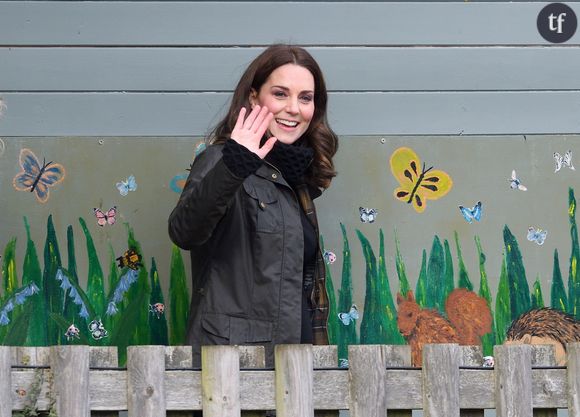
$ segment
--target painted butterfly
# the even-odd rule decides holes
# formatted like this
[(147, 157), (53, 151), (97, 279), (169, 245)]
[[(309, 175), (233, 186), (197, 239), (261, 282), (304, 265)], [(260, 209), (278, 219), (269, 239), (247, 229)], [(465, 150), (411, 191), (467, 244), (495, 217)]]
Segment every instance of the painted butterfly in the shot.
[(459, 207), (460, 211), (464, 218), (468, 223), (472, 223), (474, 221), (472, 220), (480, 221), (482, 213), (482, 205), (481, 201), (477, 201), (479, 202), (472, 208), (467, 208), (461, 205)]
[(378, 213), (378, 211), (377, 210), (373, 208), (369, 208), (359, 207), (360, 220), (364, 223), (373, 223), (375, 220)]
[(130, 175), (126, 180), (119, 182), (116, 183), (116, 187), (119, 191), (122, 196), (126, 196), (127, 195), (129, 191), (136, 191), (137, 189), (137, 184), (134, 176)]
[(108, 332), (107, 331), (104, 327), (102, 322), (100, 319), (96, 319), (90, 322), (88, 327), (94, 340), (99, 340), (108, 336)]
[(539, 245), (543, 245), (548, 233), (547, 230), (538, 229), (534, 229), (536, 228), (530, 226), (528, 229), (527, 238), (529, 241), (537, 243)]
[(344, 325), (348, 325), (355, 320), (359, 320), (359, 314), (357, 306), (353, 303), (350, 310), (348, 313), (338, 313), (338, 316), (341, 321)]
[(137, 253), (135, 249), (131, 248), (126, 251), (123, 255), (117, 258), (119, 268), (128, 267), (133, 270), (138, 270), (142, 266), (141, 261), (141, 256)]
[(519, 179), (517, 178), (516, 171), (512, 169), (512, 174), (510, 179), (507, 180), (510, 181), (510, 188), (515, 190), (515, 189), (523, 191), (527, 191), (527, 187), (523, 185)]
[(425, 163), (421, 164), (420, 160), (416, 153), (411, 149), (406, 147), (401, 147), (394, 151), (390, 159), (391, 172), (398, 181), (400, 185), (394, 192), (395, 199), (412, 205), (416, 212), (421, 213), (425, 210), (428, 199), (435, 200), (444, 196), (451, 190), (453, 183), (452, 179), (446, 172), (439, 170), (433, 170), (433, 167), (426, 168)]
[(566, 167), (570, 168), (571, 170), (575, 170), (574, 166), (572, 164), (572, 152), (573, 151), (569, 150), (563, 155), (558, 154), (560, 153), (554, 152), (554, 158), (556, 166), (555, 169), (555, 173), (559, 171), (563, 166)]
[(170, 182), (170, 187), (173, 191), (177, 193), (181, 193), (182, 192), (185, 185), (185, 183), (188, 177), (188, 174), (184, 173), (185, 174), (179, 174), (173, 177)]
[(98, 208), (94, 208), (94, 213), (97, 220), (97, 224), (102, 227), (106, 225), (107, 224), (111, 225), (115, 224), (116, 220), (116, 206), (111, 207), (106, 213), (101, 210)]
[(30, 149), (24, 148), (20, 150), (19, 162), (22, 169), (13, 179), (13, 185), (16, 190), (21, 191), (27, 191), (34, 192), (37, 199), (40, 203), (46, 203), (49, 197), (49, 186), (53, 186), (64, 180), (65, 176), (65, 170), (62, 165), (51, 161), (47, 163), (44, 158), (41, 164), (35, 154)]
[(327, 264), (331, 264), (335, 262), (336, 260), (336, 254), (330, 251), (324, 251), (323, 256), (324, 259)]

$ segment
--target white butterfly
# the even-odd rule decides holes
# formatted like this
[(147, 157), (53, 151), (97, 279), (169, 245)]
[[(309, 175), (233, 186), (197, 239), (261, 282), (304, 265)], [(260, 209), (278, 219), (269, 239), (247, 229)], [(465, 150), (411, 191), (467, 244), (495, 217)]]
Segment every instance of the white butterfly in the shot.
[(516, 171), (512, 169), (512, 174), (510, 179), (507, 181), (510, 181), (510, 187), (511, 189), (515, 189), (523, 191), (527, 191), (527, 187), (523, 185), (516, 175)]
[(375, 220), (378, 213), (377, 209), (372, 208), (368, 209), (370, 208), (359, 207), (360, 220), (364, 223), (373, 223)]
[(528, 240), (536, 243), (539, 245), (543, 245), (544, 242), (547, 236), (547, 230), (538, 229), (534, 229), (536, 228), (530, 226), (528, 229), (527, 238)]
[(344, 325), (348, 325), (355, 320), (359, 319), (359, 315), (357, 306), (353, 303), (350, 310), (348, 313), (338, 313), (338, 316), (341, 321)]
[(554, 152), (554, 158), (556, 166), (555, 169), (555, 173), (559, 171), (563, 166), (566, 167), (570, 168), (571, 170), (575, 170), (574, 166), (572, 164), (572, 151), (568, 150), (564, 155), (560, 155), (558, 152)]

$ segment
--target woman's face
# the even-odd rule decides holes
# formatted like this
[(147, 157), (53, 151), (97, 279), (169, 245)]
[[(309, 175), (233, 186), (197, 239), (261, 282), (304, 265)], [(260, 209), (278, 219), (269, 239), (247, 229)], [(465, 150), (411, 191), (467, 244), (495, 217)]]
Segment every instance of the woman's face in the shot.
[(293, 64), (286, 64), (275, 69), (270, 75), (258, 92), (252, 91), (250, 98), (252, 106), (256, 105), (265, 106), (273, 113), (274, 117), (268, 128), (269, 134), (276, 137), (281, 143), (292, 144), (301, 137), (308, 128), (314, 114), (315, 107), (314, 102), (314, 91), (315, 85), (313, 76), (307, 68)]

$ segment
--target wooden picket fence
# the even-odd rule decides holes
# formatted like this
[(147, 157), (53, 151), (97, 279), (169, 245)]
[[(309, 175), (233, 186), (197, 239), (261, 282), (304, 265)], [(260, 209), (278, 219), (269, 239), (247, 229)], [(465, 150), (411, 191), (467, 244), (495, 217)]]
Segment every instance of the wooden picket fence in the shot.
[(220, 346), (204, 347), (202, 351), (202, 371), (191, 368), (191, 347), (138, 346), (128, 347), (127, 368), (118, 368), (116, 347), (58, 346), (48, 348), (0, 347), (0, 417), (8, 417), (22, 409), (54, 410), (59, 417), (118, 416), (118, 411), (127, 410), (129, 417), (191, 416), (193, 410), (203, 410), (204, 417), (261, 416), (264, 410), (276, 410), (277, 417), (338, 416), (338, 410), (349, 410), (350, 417), (411, 416), (411, 409), (422, 409), (426, 417), (484, 416), (484, 409), (495, 409), (498, 417), (556, 416), (557, 408), (568, 409), (569, 417), (580, 417), (580, 343), (569, 344), (567, 367), (553, 366), (553, 349), (546, 346), (495, 346), (495, 368), (483, 368), (481, 350), (476, 347), (463, 347), (453, 344), (428, 345), (424, 347), (422, 368), (411, 368), (409, 346), (361, 345), (349, 346), (349, 368), (337, 368), (337, 346), (279, 345), (275, 353), (275, 369), (264, 369), (264, 352), (262, 348)]

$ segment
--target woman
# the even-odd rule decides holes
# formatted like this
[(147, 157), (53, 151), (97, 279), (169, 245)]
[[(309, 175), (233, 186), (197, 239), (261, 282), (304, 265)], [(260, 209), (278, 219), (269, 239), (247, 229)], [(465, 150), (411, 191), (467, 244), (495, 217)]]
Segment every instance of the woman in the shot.
[(318, 228), (312, 199), (318, 197), (336, 175), (332, 160), (338, 146), (337, 137), (328, 125), (326, 116), (327, 94), (321, 70), (310, 54), (300, 47), (285, 45), (272, 45), (251, 63), (242, 76), (235, 90), (229, 111), (209, 137), (210, 146), (195, 159), (181, 196), (169, 219), (169, 234), (174, 243), (191, 253), (193, 293), (188, 322), (187, 341), (194, 348), (194, 364), (200, 365), (200, 345), (231, 344), (257, 344), (266, 346), (267, 365), (273, 364), (273, 345), (284, 343), (328, 343), (326, 329), (328, 308), (323, 260), (318, 242)]

